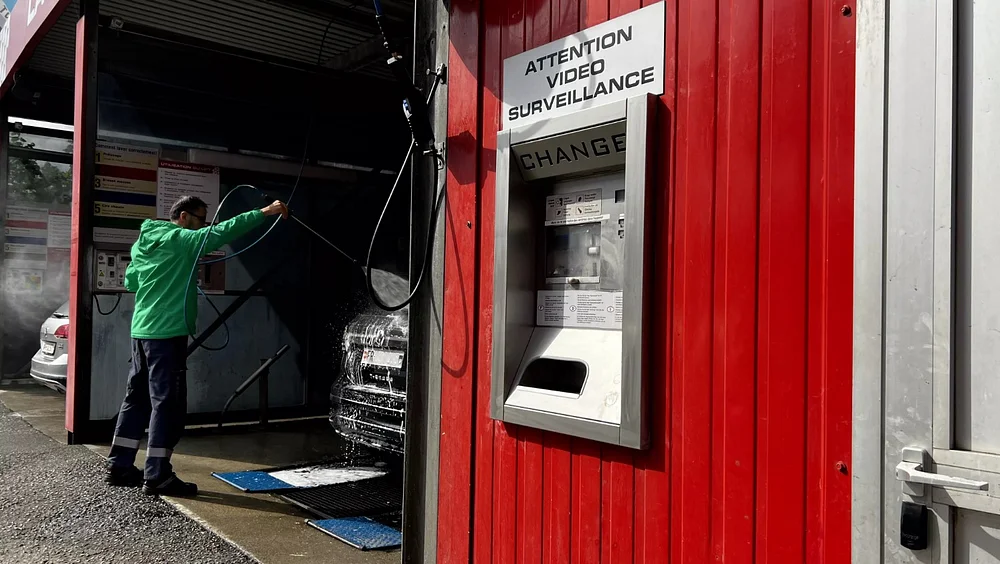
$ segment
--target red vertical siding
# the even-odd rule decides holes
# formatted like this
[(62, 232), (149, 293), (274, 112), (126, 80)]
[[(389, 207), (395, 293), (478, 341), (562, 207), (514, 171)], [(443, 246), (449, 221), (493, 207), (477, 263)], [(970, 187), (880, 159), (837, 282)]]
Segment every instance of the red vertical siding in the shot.
[(472, 485), (473, 431), (478, 414), (474, 409), (477, 360), (475, 356), (478, 324), (477, 290), (479, 249), (477, 245), (479, 165), (481, 144), (478, 134), (480, 130), (479, 62), (480, 22), (479, 3), (473, 0), (453, 0), (452, 7), (449, 64), (449, 105), (445, 221), (445, 285), (443, 295), (442, 397), (447, 405), (442, 408), (441, 422), (439, 498), (447, 501), (438, 514), (438, 530), (449, 532), (437, 538), (440, 562), (468, 562), (472, 545)]
[(665, 94), (659, 118), (660, 152), (655, 205), (657, 209), (650, 392), (652, 446), (642, 453), (489, 420), (495, 156), (504, 58), (652, 3), (648, 0), (518, 0), (453, 3), (449, 130), (449, 188), (439, 550), (439, 562), (528, 563), (836, 563), (849, 561), (849, 475), (836, 470), (836, 462), (850, 463), (850, 343), (853, 152), (854, 21), (830, 0), (666, 0)]
[(759, 562), (806, 562), (804, 552), (806, 409), (805, 379), (802, 375), (806, 365), (806, 264), (809, 152), (809, 26), (810, 6), (804, 2), (764, 0), (762, 16), (761, 160), (758, 332), (758, 405), (757, 554)]
[(672, 149), (676, 152), (675, 210), (673, 227), (675, 250), (673, 262), (674, 291), (673, 324), (673, 403), (668, 412), (656, 418), (673, 418), (671, 553), (674, 562), (710, 562), (712, 475), (712, 363), (713, 237), (717, 88), (717, 8), (714, 2), (692, 0), (678, 2), (678, 13), (676, 142)]
[(848, 470), (837, 471), (837, 462), (848, 465), (851, 451), (851, 414), (852, 322), (850, 309), (853, 287), (852, 239), (853, 235), (853, 199), (851, 191), (844, 189), (853, 185), (854, 111), (854, 85), (855, 67), (853, 56), (843, 56), (855, 52), (852, 2), (826, 2), (816, 2), (812, 15), (811, 110), (809, 205), (808, 357), (807, 474), (807, 559), (811, 562), (828, 562), (843, 552), (837, 540), (850, 538), (849, 522), (840, 517), (850, 513), (850, 475)]
[(713, 450), (712, 554), (715, 561), (739, 564), (754, 562), (754, 490), (745, 486), (755, 481), (755, 388), (757, 231), (759, 131), (759, 66), (759, 0), (732, 0), (719, 4), (718, 101), (715, 222), (714, 328)]

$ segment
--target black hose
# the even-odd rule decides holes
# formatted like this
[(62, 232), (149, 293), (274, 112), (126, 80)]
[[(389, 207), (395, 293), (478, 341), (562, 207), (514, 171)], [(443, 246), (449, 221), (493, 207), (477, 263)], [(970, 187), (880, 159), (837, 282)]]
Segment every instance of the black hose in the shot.
[[(195, 275), (198, 267), (202, 263), (198, 260), (202, 255), (212, 230), (225, 203), (232, 194), (243, 188), (250, 189), (260, 192), (256, 187), (246, 184), (241, 184), (230, 190), (220, 202), (213, 217), (212, 221), (206, 229), (197, 253), (192, 263), (192, 266), (185, 289), (183, 311), (186, 330), (191, 338), (195, 337), (197, 326), (192, 328), (189, 316), (188, 297), (191, 285), (195, 279)], [(261, 239), (259, 239), (251, 245), (243, 249), (241, 253), (259, 243)], [(207, 347), (203, 344), (200, 346), (206, 350), (214, 351), (223, 350)], [(218, 313), (218, 310), (212, 301), (205, 296), (207, 300)], [(227, 345), (229, 341), (228, 335), (229, 329), (226, 323), (227, 337)], [(226, 256), (226, 259), (232, 258), (237, 255)]]
[[(446, 199), (446, 185), (440, 188), (436, 202), (433, 208), (421, 264), (416, 281), (412, 285), (411, 293), (400, 303), (393, 305), (385, 303), (377, 293), (375, 289), (371, 265), (371, 259), (377, 234), (396, 187), (394, 186), (374, 232), (368, 253), (367, 262), (368, 266), (365, 270), (366, 284), (370, 299), (376, 306), (385, 311), (392, 312), (403, 309), (411, 303), (418, 293), (428, 267), (431, 261), (430, 256), (433, 250), (434, 238), (438, 219), (441, 213), (441, 209)], [(435, 172), (436, 184), (439, 175)], [(435, 163), (435, 171), (438, 169)]]
[(106, 312), (102, 310), (99, 299), (97, 294), (94, 295), (94, 299), (96, 308), (99, 314), (103, 316), (108, 316), (112, 314), (118, 307), (121, 301), (122, 293), (116, 293), (116, 300), (113, 306), (110, 310)]
[[(412, 139), (402, 165), (391, 190), (371, 238), (364, 271), (368, 294), (371, 300), (376, 306), (385, 311), (392, 312), (400, 310), (409, 305), (418, 293), (426, 271), (429, 264), (434, 242), (434, 234), (436, 230), (437, 219), (440, 214), (441, 208), (445, 200), (446, 184), (441, 187), (436, 203), (433, 209), (423, 256), (423, 261), (420, 268), (417, 279), (412, 285), (411, 293), (399, 304), (391, 305), (384, 302), (375, 290), (372, 272), (372, 257), (377, 236), (390, 205), (394, 194), (397, 189), (416, 145), (416, 141)], [(427, 97), (427, 104), (431, 101), (442, 79), (440, 73), (435, 73), (435, 79)], [(439, 183), (438, 166), (437, 161), (441, 159), (440, 155), (434, 152), (435, 161), (433, 165), (435, 173), (435, 187)]]

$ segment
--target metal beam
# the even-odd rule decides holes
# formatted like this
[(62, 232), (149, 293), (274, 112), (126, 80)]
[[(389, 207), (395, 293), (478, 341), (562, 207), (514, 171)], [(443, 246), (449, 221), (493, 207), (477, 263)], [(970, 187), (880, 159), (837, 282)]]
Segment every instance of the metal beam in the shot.
[[(272, 3), (295, 7), (321, 17), (349, 24), (362, 29), (369, 28), (377, 32), (377, 26), (375, 22), (370, 0), (356, 0), (354, 5), (349, 7), (335, 4), (326, 0), (270, 0)], [(397, 10), (384, 10), (384, 17), (393, 20), (409, 23), (411, 15), (403, 13)]]
[(362, 68), (373, 62), (387, 57), (384, 41), (380, 34), (376, 34), (349, 50), (333, 57), (323, 63), (323, 67), (334, 71), (349, 72)]

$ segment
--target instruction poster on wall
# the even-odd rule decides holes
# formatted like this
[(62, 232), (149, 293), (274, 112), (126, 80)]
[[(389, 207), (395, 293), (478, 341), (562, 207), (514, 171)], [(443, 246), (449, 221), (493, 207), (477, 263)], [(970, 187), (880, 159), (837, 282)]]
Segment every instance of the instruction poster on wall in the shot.
[(623, 292), (587, 291), (537, 291), (536, 325), (540, 326), (594, 329), (608, 329), (621, 330), (623, 319), (622, 311), (623, 305)]
[(212, 218), (219, 203), (220, 182), (219, 167), (161, 160), (157, 178), (157, 217), (161, 219), (169, 219), (169, 212), (172, 205), (182, 197), (187, 196), (199, 197), (206, 202), (208, 210), (208, 219)]
[(41, 293), (44, 287), (43, 283), (44, 279), (45, 271), (40, 269), (6, 268), (5, 271), (4, 288), (8, 293), (19, 294), (28, 294)]
[(48, 249), (69, 249), (71, 245), (71, 224), (72, 218), (70, 213), (60, 212), (49, 212), (47, 220), (48, 233), (47, 242)]
[(95, 156), (96, 166), (94, 183), (95, 213), (94, 236), (96, 242), (102, 242), (99, 235), (109, 230), (134, 232), (133, 240), (138, 236), (138, 227), (144, 219), (156, 218), (156, 185), (159, 160), (159, 148), (106, 141), (98, 141)]
[(96, 164), (108, 167), (121, 167), (142, 170), (156, 170), (159, 162), (159, 152), (157, 148), (116, 143), (98, 140), (95, 155)]
[(14, 269), (37, 269), (44, 270), (47, 266), (48, 208), (12, 205), (7, 207), (4, 228), (4, 263), (6, 267)]

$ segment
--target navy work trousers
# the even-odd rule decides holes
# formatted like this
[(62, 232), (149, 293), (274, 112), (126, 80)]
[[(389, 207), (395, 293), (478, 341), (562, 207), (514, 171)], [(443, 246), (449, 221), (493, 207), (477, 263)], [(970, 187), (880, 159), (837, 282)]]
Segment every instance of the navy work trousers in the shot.
[(149, 434), (144, 475), (145, 480), (159, 481), (172, 475), (170, 457), (182, 434), (187, 407), (186, 364), (188, 337), (154, 340), (132, 339), (132, 357), (126, 393), (118, 419), (109, 459), (113, 468), (125, 469), (134, 465), (141, 439), (148, 423)]

